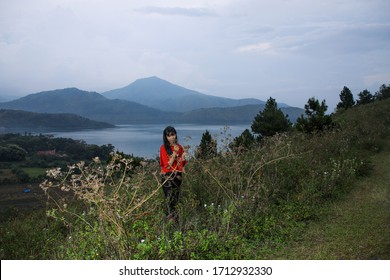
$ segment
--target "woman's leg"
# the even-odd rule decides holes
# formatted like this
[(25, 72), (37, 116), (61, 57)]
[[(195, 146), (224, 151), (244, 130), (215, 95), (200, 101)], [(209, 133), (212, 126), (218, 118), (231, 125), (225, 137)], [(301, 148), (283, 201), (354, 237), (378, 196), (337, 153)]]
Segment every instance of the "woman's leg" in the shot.
[(163, 179), (163, 189), (167, 202), (166, 215), (167, 213), (168, 218), (172, 218), (177, 219), (176, 205), (177, 205), (179, 197), (180, 192), (181, 180), (181, 175), (180, 177), (168, 178), (164, 176)]

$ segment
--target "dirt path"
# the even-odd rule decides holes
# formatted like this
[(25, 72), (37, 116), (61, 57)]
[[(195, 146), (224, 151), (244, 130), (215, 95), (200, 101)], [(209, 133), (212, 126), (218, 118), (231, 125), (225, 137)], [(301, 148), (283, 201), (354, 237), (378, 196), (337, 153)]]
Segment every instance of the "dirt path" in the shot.
[(351, 193), (341, 200), (333, 203), (331, 205), (326, 216), (317, 223), (313, 223), (304, 234), (301, 240), (297, 241), (280, 251), (276, 252), (275, 259), (318, 259), (322, 260), (329, 259), (346, 259), (350, 260), (367, 259), (375, 259), (390, 260), (390, 152), (386, 151), (379, 154), (372, 158), (374, 169), (370, 176), (359, 180)]

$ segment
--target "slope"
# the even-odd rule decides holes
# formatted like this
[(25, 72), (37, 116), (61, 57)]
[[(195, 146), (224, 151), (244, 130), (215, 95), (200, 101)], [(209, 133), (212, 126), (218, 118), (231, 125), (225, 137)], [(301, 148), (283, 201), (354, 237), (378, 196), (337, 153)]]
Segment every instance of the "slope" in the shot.
[(363, 158), (362, 164), (366, 162), (360, 174), (348, 187), (349, 191), (345, 192), (336, 199), (331, 200), (324, 206), (317, 209), (318, 219), (309, 223), (307, 227), (292, 238), (290, 243), (278, 249), (258, 254), (269, 259), (349, 259), (353, 260), (360, 259), (375, 259), (390, 260), (390, 254), (390, 115), (388, 114), (390, 106), (390, 99), (386, 99), (337, 112), (333, 117), (340, 125), (340, 129), (345, 132), (343, 139), (353, 139), (353, 143), (342, 148), (349, 149), (354, 158)]
[(379, 259), (390, 260), (390, 155), (390, 151), (388, 150), (372, 157), (373, 171), (372, 175), (356, 183), (354, 190), (347, 195), (341, 200), (331, 203), (324, 214), (323, 218), (317, 222), (310, 225), (306, 232), (301, 236), (300, 240), (296, 240), (282, 249), (266, 256), (270, 259), (302, 259), (306, 260), (311, 259), (348, 259), (352, 260), (363, 259)]

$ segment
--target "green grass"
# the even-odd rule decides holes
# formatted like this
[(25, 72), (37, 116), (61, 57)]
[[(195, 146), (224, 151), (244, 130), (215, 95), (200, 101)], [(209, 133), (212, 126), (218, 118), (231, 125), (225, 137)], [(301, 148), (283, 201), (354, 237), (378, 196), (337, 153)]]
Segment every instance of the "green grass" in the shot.
[(267, 252), (267, 255), (262, 257), (273, 259), (332, 259), (381, 259), (390, 260), (390, 151), (388, 150), (372, 157), (372, 163), (374, 167), (373, 172), (370, 176), (357, 181), (352, 191), (336, 201), (323, 208), (323, 214), (320, 220), (311, 224), (303, 233), (292, 242), (276, 252)]
[(45, 175), (47, 168), (31, 167), (25, 167), (21, 169), (28, 174), (30, 178), (37, 178), (37, 177)]

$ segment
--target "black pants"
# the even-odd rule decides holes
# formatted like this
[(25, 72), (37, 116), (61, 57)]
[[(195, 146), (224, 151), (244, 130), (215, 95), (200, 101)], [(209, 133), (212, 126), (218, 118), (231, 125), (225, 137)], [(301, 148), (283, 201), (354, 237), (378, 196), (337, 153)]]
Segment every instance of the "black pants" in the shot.
[(178, 202), (180, 192), (180, 188), (182, 181), (182, 175), (179, 171), (178, 173), (168, 173), (162, 174), (162, 186), (165, 197), (167, 201), (166, 209), (166, 213), (168, 217), (173, 218), (177, 218), (176, 206)]

